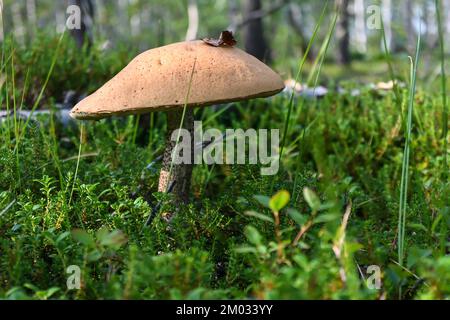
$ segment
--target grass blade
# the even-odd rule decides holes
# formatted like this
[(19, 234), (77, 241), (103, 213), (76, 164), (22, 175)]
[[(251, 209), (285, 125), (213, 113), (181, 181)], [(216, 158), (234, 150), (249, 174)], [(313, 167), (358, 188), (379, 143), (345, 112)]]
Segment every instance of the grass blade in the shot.
[(65, 34), (65, 32), (63, 32), (60, 37), (58, 41), (57, 45), (52, 61), (51, 65), (48, 72), (43, 86), (31, 110), (30, 115), (27, 120), (26, 120), (23, 128), (20, 134), (17, 138), (17, 143), (15, 149), (17, 151), (20, 142), (24, 135), (26, 131), (26, 126), (27, 128), (28, 124), (32, 117), (32, 115), (37, 108), (38, 107), (43, 95), (54, 69), (57, 60), (60, 47)]
[(412, 122), (416, 83), (417, 66), (419, 61), (419, 57), (421, 40), (421, 36), (419, 31), (414, 61), (410, 56), (410, 80), (407, 115), (406, 132), (405, 142), (402, 165), (402, 170), (400, 192), (400, 198), (398, 220), (398, 259), (399, 265), (403, 266), (404, 261), (405, 247), (406, 210), (408, 188), (409, 170), (410, 148), (411, 139)]
[[(306, 50), (301, 60), (300, 61), (295, 80), (294, 86), (299, 83), (300, 77), (302, 71), (308, 55), (313, 43), (315, 39), (328, 6), (328, 0), (324, 6), (318, 21), (315, 26), (313, 34), (309, 42)], [(281, 159), (284, 150), (289, 127), (290, 120), (293, 107), (294, 95), (295, 93), (293, 89), (288, 103), (288, 112), (285, 119), (283, 135), (280, 148), (280, 153), (279, 158)]]
[[(442, 103), (442, 135), (443, 143), (442, 150), (443, 154), (442, 175), (443, 182), (448, 181), (448, 162), (447, 158), (448, 148), (448, 114), (447, 95), (446, 91), (447, 83), (446, 85), (445, 60), (445, 56), (444, 39), (441, 16), (441, 6), (439, 0), (435, 0), (435, 6), (437, 19), (437, 23), (440, 47), (440, 55), (441, 77)], [(441, 229), (440, 252), (444, 255), (446, 251), (446, 246), (448, 230), (447, 224), (445, 222), (443, 218), (441, 221)]]
[(448, 175), (448, 165), (447, 160), (448, 140), (447, 138), (448, 134), (448, 110), (447, 99), (446, 84), (445, 61), (445, 56), (444, 39), (440, 9), (441, 8), (439, 0), (435, 0), (436, 13), (437, 19), (440, 48), (441, 79), (442, 99), (442, 105), (443, 109), (442, 118), (443, 121), (442, 126), (443, 152), (444, 159), (443, 168), (443, 178), (446, 182)]
[(80, 128), (80, 142), (77, 159), (75, 172), (73, 180), (73, 182), (69, 199), (68, 205), (70, 206), (72, 199), (75, 186), (75, 183), (77, 178), (80, 160), (81, 158), (82, 147), (84, 136), (84, 123), (81, 123)]

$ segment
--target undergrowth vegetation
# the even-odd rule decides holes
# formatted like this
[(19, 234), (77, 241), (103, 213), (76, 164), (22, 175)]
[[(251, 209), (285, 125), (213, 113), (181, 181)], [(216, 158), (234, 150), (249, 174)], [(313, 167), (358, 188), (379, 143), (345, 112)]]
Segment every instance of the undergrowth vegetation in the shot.
[[(128, 62), (130, 55), (126, 49), (115, 53), (103, 52), (94, 46), (87, 55), (79, 55), (71, 41), (41, 36), (30, 49), (23, 49), (7, 41), (3, 50), (0, 104), (3, 110), (31, 109), (45, 85), (39, 105), (53, 111), (28, 122), (12, 114), (0, 121), (0, 297), (11, 299), (31, 298), (40, 299), (159, 299), (250, 298), (273, 299), (403, 299), (450, 298), (450, 260), (449, 253), (450, 199), (445, 160), (447, 136), (442, 136), (444, 118), (441, 95), (417, 89), (414, 99), (413, 126), (411, 131), (405, 239), (405, 263), (398, 264), (397, 232), (403, 152), (405, 142), (408, 88), (399, 88), (399, 102), (392, 91), (379, 91), (348, 82), (341, 91), (333, 89), (322, 99), (295, 98), (279, 172), (273, 176), (261, 176), (259, 165), (196, 165), (194, 172), (190, 205), (182, 207), (170, 225), (157, 216), (149, 226), (143, 226), (158, 201), (169, 207), (168, 196), (157, 192), (158, 163), (150, 164), (162, 153), (166, 128), (164, 113), (156, 113), (145, 119), (149, 131), (143, 129), (141, 118), (135, 116), (83, 123), (59, 124), (55, 103), (61, 101), (64, 87), (86, 93), (96, 89)], [(238, 103), (219, 108), (196, 109), (195, 118), (203, 121), (205, 128), (284, 128), (290, 96), (283, 93), (269, 99)], [(66, 285), (68, 266), (81, 267), (81, 290), (69, 290)], [(380, 267), (381, 288), (374, 286), (372, 266)], [(47, 86), (44, 81), (53, 67)], [(357, 88), (360, 94), (351, 94)]]

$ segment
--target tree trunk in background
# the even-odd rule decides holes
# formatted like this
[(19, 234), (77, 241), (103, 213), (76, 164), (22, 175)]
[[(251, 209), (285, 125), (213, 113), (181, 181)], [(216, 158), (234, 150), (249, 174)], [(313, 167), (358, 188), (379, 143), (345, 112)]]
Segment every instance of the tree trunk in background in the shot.
[(340, 14), (339, 21), (337, 27), (338, 49), (338, 55), (337, 59), (340, 64), (346, 65), (350, 64), (351, 58), (349, 45), (350, 47), (349, 21), (350, 23), (349, 4), (350, 0), (337, 0), (337, 4), (340, 9)]
[(434, 1), (430, 2), (424, 2), (423, 6), (425, 25), (421, 27), (424, 28), (425, 26), (426, 32), (425, 39), (426, 43), (426, 47), (435, 50), (439, 45), (439, 39), (438, 34), (437, 23), (436, 10)]
[[(386, 38), (386, 42), (388, 50), (391, 50), (392, 46), (392, 22), (393, 8), (391, 2), (391, 0), (382, 0), (382, 4), (381, 11), (384, 27), (385, 36)], [(381, 43), (381, 47), (384, 52), (384, 42), (382, 38)]]
[(444, 25), (444, 29), (446, 29), (446, 33), (449, 38), (450, 38), (450, 1), (443, 1), (442, 4), (443, 9), (442, 12), (442, 21), (447, 21), (443, 23)]
[(0, 42), (3, 42), (4, 40), (4, 31), (3, 24), (4, 26), (3, 15), (3, 3), (4, 2), (0, 1)]
[(354, 4), (355, 20), (355, 35), (356, 47), (359, 52), (365, 54), (367, 51), (367, 37), (366, 28), (365, 7), (364, 0), (355, 0)]
[[(269, 62), (271, 61), (270, 53), (270, 49), (267, 43), (264, 38), (264, 31), (262, 19), (258, 18), (259, 19), (254, 19), (247, 23), (244, 28), (245, 48), (247, 52), (262, 61)], [(253, 11), (257, 11), (261, 10), (261, 0), (246, 0), (245, 4), (244, 13), (244, 20), (246, 20)]]
[(415, 44), (415, 34), (413, 26), (413, 7), (412, 0), (404, 0), (402, 10), (404, 13), (403, 20), (404, 18), (404, 29), (407, 35), (407, 41), (406, 48), (411, 52), (413, 52)]
[[(288, 7), (288, 19), (291, 26), (300, 38), (301, 43), (302, 55), (306, 52), (308, 45), (308, 40), (304, 33), (304, 23), (302, 8), (298, 4), (294, 3), (290, 3)], [(308, 60), (313, 61), (315, 56), (313, 48), (310, 48), (310, 51), (307, 57)]]
[(104, 25), (107, 18), (106, 10), (105, 5), (105, 1), (108, 1), (106, 0), (95, 0), (95, 13), (97, 21), (96, 22), (95, 28), (97, 33), (104, 35)]
[(395, 53), (399, 53), (400, 52), (404, 49), (404, 45), (402, 41), (402, 37), (399, 32), (398, 29), (392, 28), (392, 25), (395, 21), (398, 25), (402, 23), (403, 15), (403, 4), (396, 1), (391, 1), (391, 17), (392, 22), (391, 27), (391, 32), (392, 36), (391, 43), (391, 52)]
[(36, 4), (36, 0), (27, 0), (26, 3), (27, 22), (28, 26), (28, 34), (30, 40), (33, 36), (37, 27), (37, 23)]
[(121, 37), (125, 38), (129, 37), (130, 31), (131, 33), (130, 26), (130, 22), (128, 14), (128, 10), (129, 2), (128, 0), (118, 0), (114, 2), (117, 9), (115, 20), (116, 19), (117, 19), (118, 27), (114, 30), (121, 36), (115, 41), (120, 41)]
[(24, 25), (23, 18), (21, 12), (21, 8), (20, 3), (14, 1), (11, 5), (11, 11), (13, 23), (14, 32), (14, 36), (15, 38), (18, 42), (19, 43), (23, 45), (25, 40), (25, 34), (26, 30)]
[(132, 37), (136, 37), (140, 35), (142, 31), (141, 26), (141, 12), (139, 9), (137, 12), (133, 14), (130, 18), (130, 27), (131, 35)]
[(80, 48), (87, 42), (88, 46), (92, 45), (92, 29), (94, 13), (94, 5), (92, 0), (69, 0), (68, 5), (74, 5), (78, 6), (81, 10), (81, 28), (77, 29), (69, 30), (76, 43)]
[(195, 0), (189, 0), (188, 3), (188, 27), (185, 38), (186, 41), (195, 40), (197, 37), (198, 30), (199, 24), (199, 14), (198, 10), (197, 1)]
[(62, 1), (56, 1), (54, 7), (54, 14), (56, 26), (56, 33), (63, 33), (65, 29), (67, 16), (66, 17), (67, 4), (69, 3)]
[(237, 0), (229, 0), (228, 3), (228, 15), (230, 24), (229, 25), (228, 30), (235, 32), (236, 31), (231, 29), (233, 29), (233, 27), (237, 26), (238, 22), (239, 11), (239, 7), (236, 1)]

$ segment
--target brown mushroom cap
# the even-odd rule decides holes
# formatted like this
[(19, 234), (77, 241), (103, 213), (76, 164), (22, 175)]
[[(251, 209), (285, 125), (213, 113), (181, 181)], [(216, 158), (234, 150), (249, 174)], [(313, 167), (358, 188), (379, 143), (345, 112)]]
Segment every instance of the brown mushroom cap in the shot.
[(202, 106), (274, 95), (284, 89), (284, 84), (280, 76), (263, 63), (254, 57), (235, 47), (213, 47), (201, 41), (190, 41), (177, 43), (149, 50), (137, 56), (120, 72), (98, 90), (75, 105), (70, 114), (75, 119), (98, 119), (113, 115), (136, 114), (170, 109), (184, 106), (194, 63), (195, 67), (187, 106)]

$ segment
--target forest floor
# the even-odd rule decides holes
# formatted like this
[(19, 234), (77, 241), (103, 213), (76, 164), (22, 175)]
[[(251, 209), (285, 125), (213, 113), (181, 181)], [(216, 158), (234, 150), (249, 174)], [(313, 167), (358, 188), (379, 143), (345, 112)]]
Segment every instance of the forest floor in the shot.
[[(348, 80), (341, 87), (360, 90), (358, 95), (338, 93), (331, 86), (329, 93), (320, 99), (295, 97), (279, 172), (273, 176), (260, 176), (260, 165), (198, 165), (194, 168), (190, 204), (182, 207), (170, 225), (157, 216), (147, 228), (144, 224), (158, 200), (170, 211), (168, 196), (157, 192), (158, 165), (145, 169), (163, 151), (165, 132), (165, 114), (156, 112), (147, 119), (148, 131), (144, 132), (140, 117), (116, 118), (94, 122), (61, 124), (55, 114), (27, 122), (12, 116), (0, 122), (0, 298), (15, 299), (203, 299), (210, 298), (311, 299), (450, 299), (450, 272), (449, 237), (450, 217), (448, 173), (445, 168), (446, 138), (442, 136), (443, 110), (439, 87), (428, 90), (429, 83), (419, 83), (414, 100), (409, 165), (403, 262), (399, 263), (398, 240), (399, 212), (408, 97), (408, 78), (398, 92), (377, 90)], [(58, 43), (57, 39), (41, 39), (30, 50), (5, 51), (2, 68), (7, 76), (2, 79), (1, 105), (11, 109), (32, 108), (35, 104), (51, 106), (61, 100), (63, 89), (88, 93), (98, 87), (122, 67), (131, 56), (125, 52), (105, 55), (95, 51), (84, 56), (70, 53), (75, 49), (68, 42)], [(285, 129), (290, 95), (280, 94), (272, 98), (232, 104), (225, 113), (219, 108), (199, 108), (194, 116), (208, 128)], [(81, 272), (81, 288), (73, 290), (66, 285), (72, 269), (76, 265)], [(334, 68), (324, 68), (325, 73), (332, 77)]]

